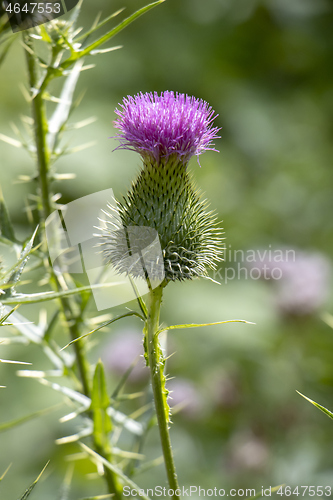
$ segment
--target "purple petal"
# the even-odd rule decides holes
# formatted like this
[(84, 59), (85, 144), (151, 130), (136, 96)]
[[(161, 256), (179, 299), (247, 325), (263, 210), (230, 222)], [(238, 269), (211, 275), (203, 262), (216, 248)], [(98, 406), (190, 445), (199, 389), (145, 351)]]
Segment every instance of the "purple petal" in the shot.
[(211, 125), (216, 116), (212, 108), (205, 101), (183, 94), (165, 91), (160, 96), (156, 93), (137, 94), (123, 99), (123, 104), (115, 111), (119, 118), (113, 123), (120, 132), (115, 136), (120, 142), (119, 148), (134, 150), (138, 152), (143, 156), (150, 155), (158, 162), (162, 157), (167, 159), (173, 154), (186, 163), (192, 155), (201, 155), (206, 150), (215, 150), (212, 141), (218, 137), (217, 133), (220, 129)]

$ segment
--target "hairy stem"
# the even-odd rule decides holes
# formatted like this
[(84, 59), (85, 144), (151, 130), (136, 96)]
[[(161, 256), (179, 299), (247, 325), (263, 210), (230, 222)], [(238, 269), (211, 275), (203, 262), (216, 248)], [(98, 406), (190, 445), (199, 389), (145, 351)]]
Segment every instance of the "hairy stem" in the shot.
[[(35, 140), (37, 157), (38, 171), (38, 177), (41, 200), (42, 219), (44, 223), (47, 217), (51, 214), (51, 210), (49, 184), (48, 174), (50, 153), (48, 147), (46, 138), (47, 138), (48, 127), (45, 103), (43, 99), (42, 91), (38, 91), (31, 102), (32, 110), (32, 114), (34, 121)], [(24, 42), (28, 48), (32, 51), (26, 50), (27, 65), (28, 69), (29, 83), (32, 94), (34, 95), (34, 90), (39, 86), (38, 77), (38, 69), (36, 65), (36, 60), (33, 51), (32, 39), (28, 35), (24, 35)]]
[(164, 360), (157, 333), (159, 326), (159, 319), (162, 296), (163, 286), (162, 285), (150, 290), (148, 304), (148, 316), (145, 329), (146, 343), (155, 405), (164, 460), (170, 489), (174, 491), (173, 497), (175, 500), (181, 498), (177, 491), (179, 487), (175, 467), (169, 431), (168, 410), (164, 385)]

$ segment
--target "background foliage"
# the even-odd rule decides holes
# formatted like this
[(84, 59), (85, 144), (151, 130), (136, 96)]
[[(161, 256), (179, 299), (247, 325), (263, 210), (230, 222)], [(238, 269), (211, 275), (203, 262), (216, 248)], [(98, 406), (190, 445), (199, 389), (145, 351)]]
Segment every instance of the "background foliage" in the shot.
[[(135, 153), (114, 150), (114, 108), (124, 95), (154, 90), (174, 90), (204, 98), (217, 110), (222, 139), (216, 142), (221, 154), (207, 152), (201, 159), (201, 169), (193, 159), (191, 163), (193, 175), (224, 223), (227, 249), (292, 248), (300, 252), (319, 253), (329, 264), (333, 250), (332, 211), (333, 207), (332, 134), (333, 95), (332, 82), (332, 3), (322, 0), (205, 0), (169, 0), (117, 35), (116, 42), (125, 48), (94, 59), (97, 68), (83, 73), (76, 92), (86, 89), (85, 97), (74, 118), (78, 120), (94, 115), (98, 120), (88, 127), (71, 132), (71, 146), (97, 141), (93, 147), (59, 160), (58, 172), (74, 172), (77, 178), (57, 185), (63, 203), (112, 186), (117, 197), (126, 191), (139, 166)], [(333, 311), (332, 282), (325, 266), (325, 279), (317, 279), (309, 261), (304, 263), (300, 288), (307, 291), (304, 314), (282, 308), (276, 283), (242, 279), (216, 285), (205, 280), (172, 285), (166, 290), (162, 320), (168, 323), (207, 322), (239, 317), (255, 322), (256, 326), (235, 324), (169, 333), (170, 352), (175, 351), (167, 366), (174, 383), (174, 400), (186, 393), (192, 402), (189, 408), (173, 416), (172, 434), (179, 477), (184, 485), (199, 484), (203, 487), (257, 487), (281, 484), (332, 485), (332, 422), (297, 394), (296, 389), (328, 408), (333, 409), (332, 329), (322, 318), (322, 311)], [(67, 471), (66, 456), (77, 449), (70, 445), (56, 446), (54, 440), (77, 430), (70, 423), (60, 424), (58, 419), (63, 413), (63, 408), (0, 435), (0, 474), (14, 462), (1, 486), (3, 498), (17, 498), (50, 458), (51, 462), (34, 493), (36, 499), (52, 500)], [(15, 182), (19, 175), (31, 175), (33, 165), (23, 150), (1, 143), (0, 183), (16, 229), (21, 238), (31, 235), (24, 207), (33, 185)], [(53, 392), (31, 380), (16, 378), (16, 366), (0, 365), (1, 384), (8, 386), (0, 391), (1, 423), (61, 401)], [(18, 86), (27, 80), (23, 50), (17, 37), (0, 71), (0, 132), (11, 136), (10, 123), (29, 111)], [(140, 330), (131, 318), (96, 335), (91, 357), (95, 362), (102, 354), (109, 369), (107, 376), (111, 391), (116, 386), (122, 367), (104, 353), (117, 349), (126, 354)], [(98, 0), (84, 3), (80, 20), (87, 28), (100, 9), (105, 16), (125, 5), (128, 13), (139, 7), (137, 0), (114, 0), (111, 7)], [(2, 345), (1, 358), (30, 361), (37, 370), (47, 368), (37, 349)], [(81, 498), (98, 489), (93, 479), (87, 484), (84, 475), (93, 471), (86, 460), (75, 466), (74, 483), (70, 498)], [(165, 485), (162, 465), (135, 478), (141, 486)], [(150, 460), (160, 455), (156, 428), (148, 435), (145, 451)], [(31, 320), (38, 321), (39, 307), (23, 306), (19, 311)], [(128, 382), (128, 391), (141, 389), (145, 383), (144, 375)], [(22, 290), (33, 292), (40, 277), (37, 270)], [(1, 246), (2, 259), (8, 267), (15, 257)], [(227, 259), (225, 267), (236, 266)], [(50, 315), (53, 305), (45, 306)]]

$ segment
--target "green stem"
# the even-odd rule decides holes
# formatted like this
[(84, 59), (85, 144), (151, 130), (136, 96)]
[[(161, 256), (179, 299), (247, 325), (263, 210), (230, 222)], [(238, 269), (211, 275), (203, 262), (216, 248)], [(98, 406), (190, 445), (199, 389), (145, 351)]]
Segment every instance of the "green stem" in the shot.
[[(73, 343), (78, 371), (82, 385), (82, 391), (87, 397), (91, 398), (90, 366), (85, 354), (84, 339), (80, 339)], [(62, 308), (65, 315), (71, 339), (74, 340), (81, 336), (80, 327), (81, 319), (83, 314), (83, 310), (81, 307), (79, 315), (75, 316), (72, 309), (69, 299), (62, 297), (61, 302)], [(108, 488), (108, 492), (112, 494), (115, 500), (121, 500), (122, 498), (121, 486), (117, 480), (116, 474), (104, 466), (104, 477)], [(95, 451), (112, 464), (112, 456), (110, 447), (103, 446), (97, 436), (93, 433), (92, 437)], [(56, 286), (59, 287), (58, 281), (56, 281)], [(89, 416), (93, 419), (91, 411)]]
[[(45, 222), (51, 211), (51, 198), (49, 173), (50, 157), (50, 153), (47, 142), (48, 124), (45, 103), (43, 97), (43, 92), (46, 87), (49, 80), (49, 76), (47, 72), (39, 91), (32, 100), (32, 113), (34, 121), (34, 131), (37, 157), (39, 188), (41, 201), (40, 214), (40, 219), (42, 223), (42, 230), (45, 230)], [(82, 385), (82, 391), (87, 397), (91, 397), (90, 366), (85, 354), (83, 340), (75, 342), (74, 347), (78, 371)], [(71, 339), (71, 341), (81, 336), (80, 327), (82, 320), (82, 315), (75, 317), (69, 298), (61, 297), (60, 300), (62, 309), (65, 315)], [(31, 51), (26, 50), (27, 64), (31, 93), (39, 85), (38, 78), (38, 70), (35, 57), (33, 53), (33, 44), (29, 36), (24, 35), (24, 42)], [(116, 476), (110, 469), (104, 467), (104, 477), (108, 488), (108, 492), (113, 495), (116, 500), (121, 500), (122, 496), (121, 489)], [(112, 457), (110, 452), (98, 444), (96, 436), (93, 435), (94, 446), (97, 452), (108, 461), (111, 461)], [(51, 268), (52, 279), (58, 292), (61, 288), (61, 284)]]
[(172, 496), (175, 500), (180, 498), (176, 491), (179, 487), (175, 467), (169, 431), (169, 421), (168, 417), (169, 411), (166, 401), (166, 395), (164, 385), (164, 361), (157, 333), (159, 326), (159, 318), (162, 299), (163, 284), (150, 290), (148, 304), (148, 316), (145, 329), (146, 339), (146, 345), (148, 357), (155, 405), (163, 454), (170, 489), (174, 490), (174, 495)]
[[(49, 161), (50, 155), (46, 139), (48, 130), (48, 125), (47, 120), (45, 103), (43, 99), (43, 92), (39, 91), (31, 101), (32, 109), (32, 113), (34, 121), (35, 140), (37, 157), (39, 186), (41, 199), (42, 211), (42, 219), (44, 223), (51, 212), (49, 185), (48, 173), (49, 167)], [(30, 88), (32, 92), (38, 85), (38, 69), (36, 65), (35, 55), (26, 49), (26, 54)], [(24, 35), (24, 42), (29, 49), (33, 50), (33, 46), (31, 38), (27, 35)]]
[[(108, 486), (109, 493), (113, 493), (113, 498), (117, 500), (122, 500), (122, 489), (117, 479), (117, 475), (108, 468), (104, 466), (104, 474), (105, 480)], [(112, 458), (112, 454), (106, 451), (104, 447), (97, 444), (94, 439), (94, 445), (96, 452), (108, 461), (111, 465), (113, 462)]]
[[(73, 344), (77, 366), (82, 386), (82, 391), (84, 395), (90, 398), (91, 394), (90, 366), (85, 354), (84, 344), (83, 340), (79, 340)], [(67, 298), (61, 298), (61, 305), (65, 316), (71, 339), (72, 340), (76, 339), (81, 336), (79, 325), (80, 318), (75, 318), (72, 309), (70, 302)], [(57, 280), (56, 281), (56, 286), (59, 287)]]

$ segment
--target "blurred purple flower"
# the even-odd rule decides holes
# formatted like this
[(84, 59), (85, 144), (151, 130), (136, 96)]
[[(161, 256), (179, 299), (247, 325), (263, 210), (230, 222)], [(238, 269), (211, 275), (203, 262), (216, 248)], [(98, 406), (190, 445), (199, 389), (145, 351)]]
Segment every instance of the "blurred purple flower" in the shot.
[(330, 263), (326, 257), (318, 253), (298, 253), (294, 261), (283, 262), (279, 264), (282, 271), (282, 278), (277, 282), (276, 299), (277, 306), (282, 312), (287, 314), (302, 315), (311, 314), (317, 311), (325, 304), (329, 291)]
[(234, 470), (241, 470), (260, 471), (266, 467), (269, 459), (269, 450), (267, 444), (260, 438), (251, 433), (246, 433), (240, 432), (233, 437), (231, 444), (229, 467)]
[(267, 280), (271, 280), (275, 286), (275, 303), (278, 309), (284, 314), (300, 316), (314, 313), (325, 305), (329, 292), (330, 284), (331, 264), (327, 257), (318, 252), (315, 253), (296, 251), (294, 258), (281, 261), (267, 258), (254, 261), (247, 264), (252, 270), (256, 268), (261, 277)]
[(148, 379), (149, 371), (145, 364), (143, 356), (143, 352), (142, 335), (134, 331), (127, 331), (119, 333), (121, 334), (111, 339), (108, 344), (104, 345), (102, 357), (106, 369), (120, 376), (124, 375), (133, 362), (137, 361), (128, 377), (128, 380), (133, 383), (142, 381)]
[(213, 392), (212, 397), (215, 402), (217, 407), (224, 410), (228, 409), (232, 409), (236, 407), (240, 403), (241, 399), (241, 395), (240, 391), (239, 382), (235, 374), (225, 373), (221, 373), (217, 378), (212, 380), (211, 383)]
[(158, 162), (163, 158), (167, 161), (170, 155), (174, 155), (185, 164), (194, 154), (198, 156), (207, 150), (214, 150), (212, 141), (218, 137), (217, 133), (220, 129), (211, 125), (216, 116), (212, 108), (205, 101), (183, 94), (165, 91), (160, 96), (156, 93), (140, 93), (133, 97), (129, 96), (123, 99), (123, 104), (120, 104), (121, 109), (114, 110), (119, 117), (114, 123), (115, 127), (121, 132), (115, 136), (120, 142), (119, 148), (134, 150), (141, 154), (144, 158), (149, 157)]
[(191, 381), (184, 379), (179, 378), (171, 380), (168, 384), (168, 388), (169, 392), (168, 402), (171, 408), (178, 410), (184, 415), (191, 418), (195, 418), (199, 416), (203, 407), (202, 400), (195, 385)]

